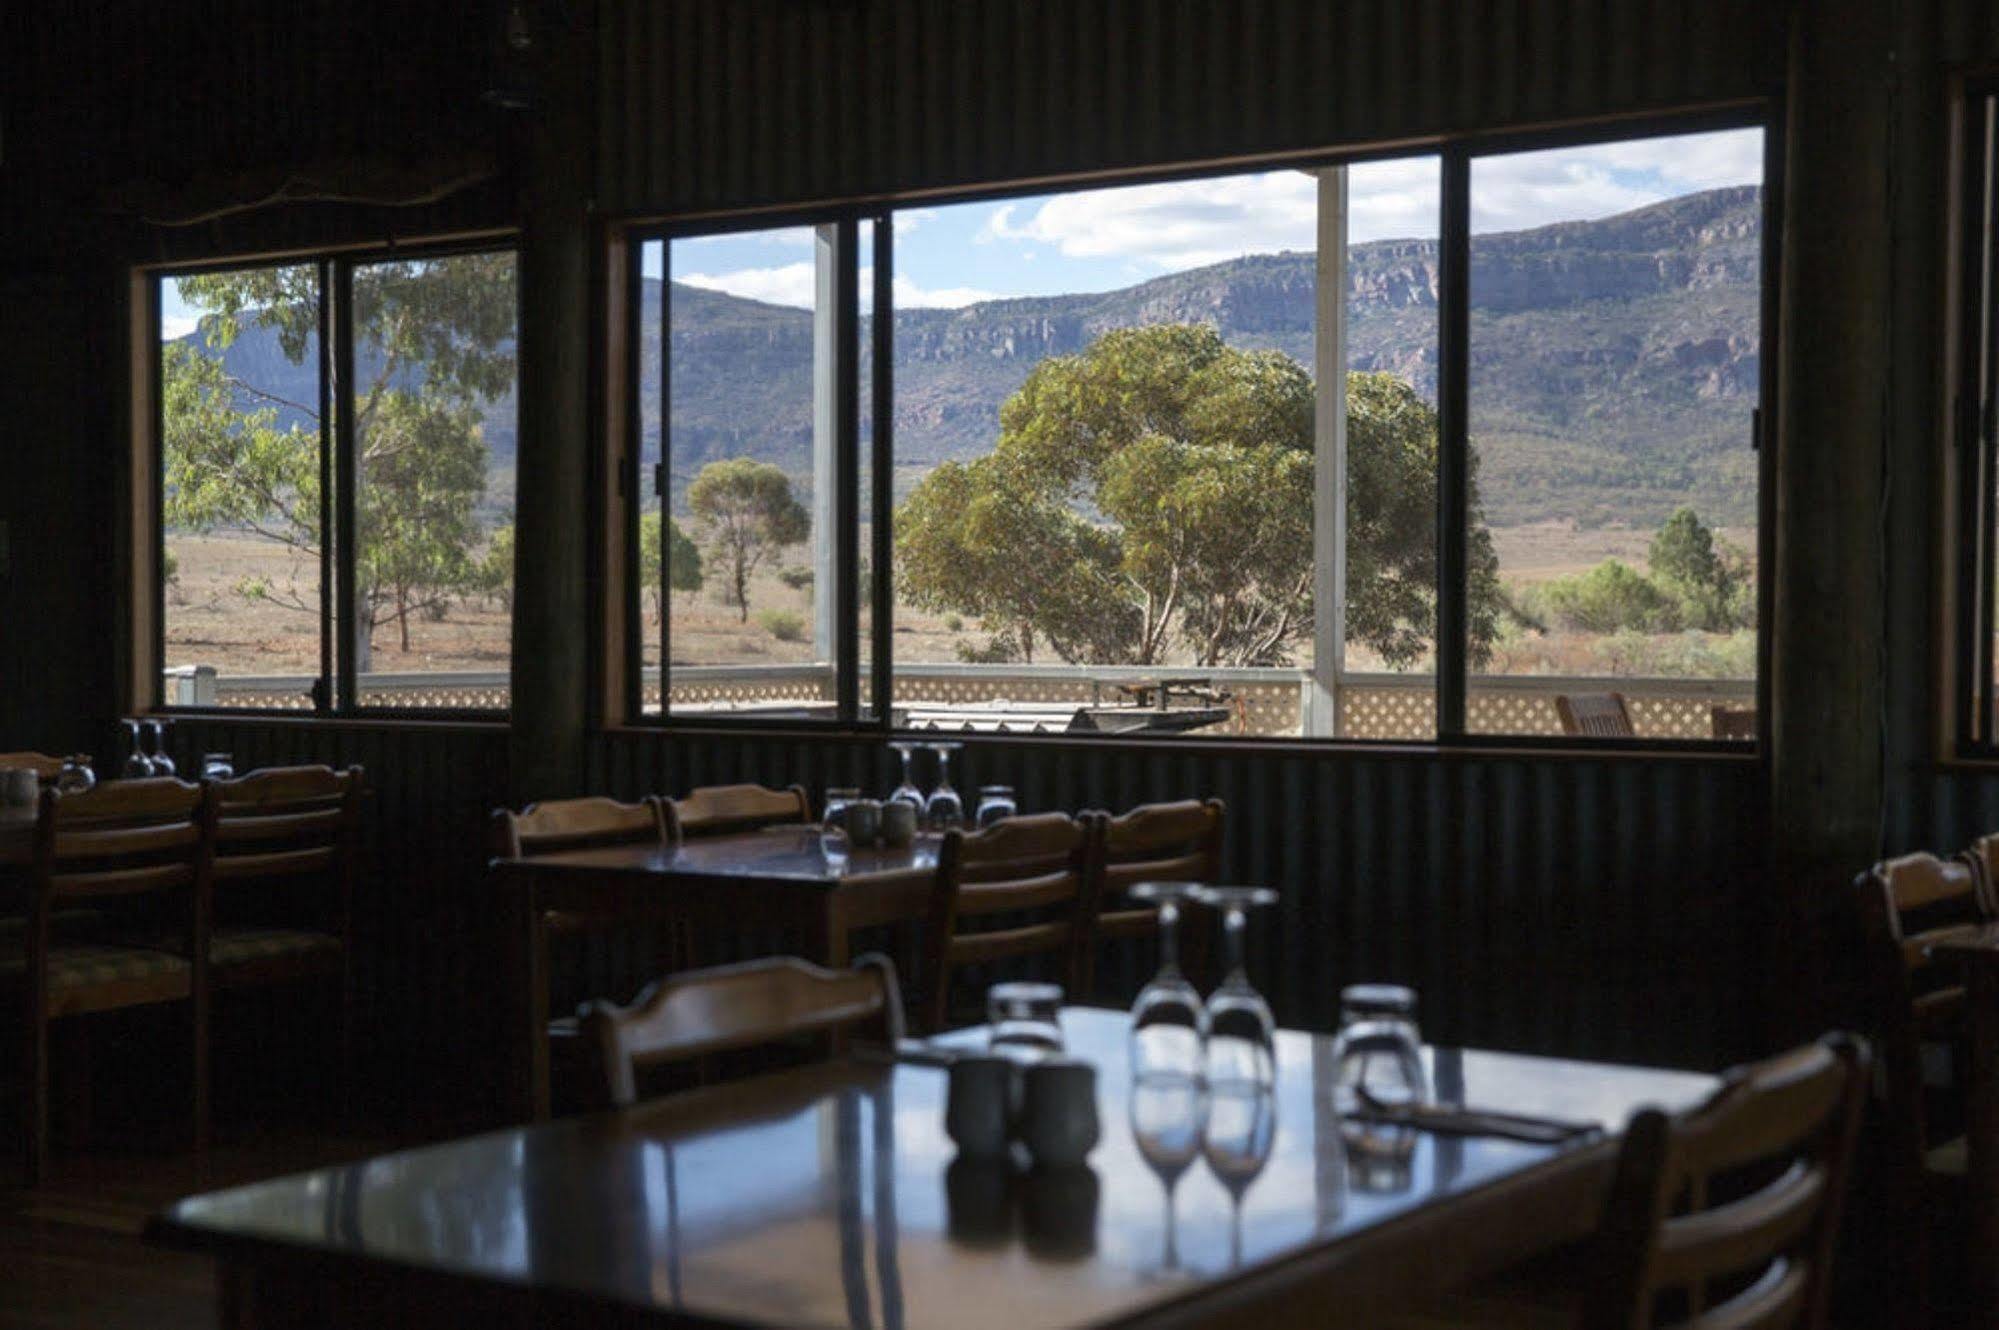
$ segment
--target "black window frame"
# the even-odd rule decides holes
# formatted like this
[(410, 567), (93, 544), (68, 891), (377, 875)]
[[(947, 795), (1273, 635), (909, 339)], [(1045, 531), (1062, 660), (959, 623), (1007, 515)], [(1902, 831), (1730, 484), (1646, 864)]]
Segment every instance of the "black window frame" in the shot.
[[(354, 636), (357, 615), (354, 566), (358, 475), (352, 417), (342, 385), (353, 381), (352, 275), (355, 269), (383, 262), (413, 262), (471, 254), (512, 254), (518, 271), (520, 244), (510, 235), (351, 248), (272, 257), (215, 260), (146, 269), (150, 290), (148, 355), (152, 356), (150, 420), (150, 483), (156, 508), (164, 491), (165, 397), (162, 363), (162, 285), (179, 277), (209, 273), (312, 266), (318, 271), (318, 392), (320, 415), (321, 528), (320, 572), (319, 673), (308, 690), (311, 707), (245, 707), (172, 703), (166, 693), (165, 522), (156, 519), (151, 536), (153, 635), (148, 710), (176, 715), (391, 721), (506, 721), (512, 708), (361, 706)], [(522, 316), (516, 283), (516, 346)], [(509, 630), (509, 660), (515, 647)]]
[[(872, 677), (878, 697), (893, 697), (892, 491), (893, 466), (893, 218), (900, 209), (1013, 199), (1117, 186), (1201, 179), (1269, 169), (1307, 170), (1432, 155), (1440, 160), (1439, 431), (1436, 736), (1429, 740), (1263, 735), (1252, 736), (951, 734), (962, 741), (1164, 745), (1205, 752), (1228, 748), (1539, 750), (1757, 756), (1766, 751), (1769, 723), (1775, 448), (1769, 439), (1777, 369), (1769, 349), (1778, 345), (1783, 129), (1781, 104), (1772, 98), (1524, 131), (1447, 136), (1434, 141), (1261, 157), (1121, 173), (951, 189), (804, 209), (698, 216), (630, 226), (623, 232), (634, 256), (649, 244), (788, 226), (875, 221), (873, 369)], [(1763, 136), (1758, 405), (1744, 435), (1757, 456), (1756, 737), (1738, 740), (1519, 735), (1469, 732), (1465, 722), (1470, 683), (1466, 621), (1469, 345), (1470, 165), (1482, 157), (1727, 130), (1758, 129)], [(642, 618), (637, 552), (640, 507), (655, 480), (640, 476), (639, 354), (643, 263), (628, 264), (627, 337), (634, 358), (625, 386), (627, 431), (618, 444), (626, 554), (624, 723), (633, 727), (694, 732), (828, 732), (877, 737), (936, 737), (933, 732), (894, 728), (889, 705), (861, 717), (849, 703), (857, 679), (842, 660), (841, 710), (832, 720), (673, 713), (666, 699), (671, 613), (661, 616), (662, 701), (657, 712), (643, 709)], [(670, 338), (661, 335), (661, 466), (672, 458), (668, 414)], [(850, 654), (857, 649), (858, 603), (851, 590), (840, 598), (841, 639)], [(858, 431), (848, 428), (840, 442), (842, 475), (857, 474)], [(850, 403), (861, 390), (855, 358), (836, 366)], [(857, 548), (857, 527), (847, 522), (839, 540), (843, 561)], [(846, 345), (855, 345), (852, 301), (840, 314)], [(669, 316), (670, 271), (662, 282), (662, 334)]]

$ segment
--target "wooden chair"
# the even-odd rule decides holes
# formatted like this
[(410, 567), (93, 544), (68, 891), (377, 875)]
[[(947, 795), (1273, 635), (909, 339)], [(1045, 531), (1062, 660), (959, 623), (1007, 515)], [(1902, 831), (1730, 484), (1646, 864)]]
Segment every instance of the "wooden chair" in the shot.
[(357, 765), (340, 772), (322, 765), (264, 769), (212, 784), (214, 833), (212, 929), (208, 971), (216, 990), (318, 984), (331, 987), (337, 995), (336, 1035), (338, 1084), (345, 1087), (352, 1067), (352, 906), (359, 856), (364, 773)]
[(1557, 694), (1555, 702), (1564, 735), (1575, 737), (1606, 738), (1633, 738), (1635, 734), (1625, 697), (1620, 693)]
[(9, 752), (0, 752), (0, 770), (24, 768), (34, 769), (42, 781), (51, 781), (60, 775), (65, 759), (30, 751)]
[[(927, 1029), (935, 1033), (947, 1025), (951, 973), (955, 968), (1037, 954), (1057, 954), (1069, 993), (1084, 992), (1085, 950), (1094, 945), (1096, 913), (1092, 864), (1095, 819), (1078, 819), (1059, 812), (1006, 819), (978, 833), (948, 832), (942, 841), (925, 933), (926, 962), (924, 1012)], [(1028, 915), (1041, 916), (1030, 922), (1008, 921), (985, 931), (959, 932), (960, 921), (1005, 914)]]
[[(41, 1179), (48, 1159), (50, 1023), (100, 1012), (158, 1004), (187, 1003), (191, 1038), (192, 1124), (196, 1148), (205, 1147), (208, 1133), (208, 886), (213, 843), (208, 797), (202, 787), (168, 777), (110, 783), (86, 793), (64, 795), (50, 788), (40, 796), (26, 925), (10, 940), (0, 938), (0, 991), (22, 1012), (26, 1125), (21, 1137), (30, 1186)], [(90, 939), (52, 936), (51, 919), (59, 907), (80, 901), (118, 913), (125, 928)], [(155, 942), (113, 940), (153, 934), (165, 931)]]
[[(1901, 1258), (1919, 1296), (1927, 1288), (1931, 1266), (1926, 1215), (1956, 1205), (1967, 1161), (1963, 1136), (1945, 1126), (1949, 1099), (1929, 1086), (1927, 1068), (1949, 1064), (1960, 1087), (1965, 1073), (1965, 990), (1955, 969), (1930, 957), (1929, 948), (1941, 935), (1988, 919), (1992, 913), (1970, 861), (1944, 861), (1924, 852), (1880, 862), (1855, 880), (1874, 1035), (1880, 1067), (1880, 1162), (1887, 1203), (1899, 1216), (1888, 1228), (1903, 1245)], [(1926, 1062), (1926, 1051), (1946, 1055)]]
[[(1157, 908), (1125, 901), (1124, 892), (1141, 881), (1215, 882), (1219, 880), (1226, 808), (1221, 800), (1211, 799), (1141, 805), (1120, 816), (1098, 813), (1095, 896), (1099, 907), (1095, 928), (1100, 941), (1155, 937), (1158, 931)], [(1183, 911), (1180, 943), (1191, 975), (1203, 970), (1189, 925), (1196, 922)], [(1082, 994), (1094, 993), (1097, 945), (1085, 950)]]
[(890, 1049), (903, 1037), (903, 1013), (894, 967), (885, 956), (859, 957), (851, 970), (833, 971), (790, 957), (765, 958), (678, 975), (649, 987), (627, 1009), (600, 1002), (586, 1008), (582, 1017), (583, 1045), (596, 1060), (605, 1104), (623, 1107), (635, 1102), (637, 1073), (648, 1067), (767, 1045), (795, 1036), (820, 1033), (834, 1039), (864, 1029)]
[(1737, 708), (1717, 704), (1710, 707), (1711, 731), (1713, 739), (1725, 741), (1754, 741), (1757, 737), (1757, 713), (1755, 708)]
[(1866, 1083), (1867, 1054), (1855, 1040), (1834, 1035), (1763, 1062), (1729, 1072), (1721, 1090), (1705, 1105), (1677, 1119), (1657, 1110), (1641, 1110), (1627, 1126), (1589, 1268), (1593, 1276), (1582, 1323), (1591, 1330), (1650, 1330), (1662, 1300), (1671, 1299), (1686, 1325), (1706, 1327), (1786, 1327), (1820, 1330), (1826, 1325), (1833, 1251)]
[(1957, 856), (1972, 869), (1984, 918), (1999, 917), (1999, 833), (1990, 833), (1975, 840), (1969, 848)]
[(698, 787), (683, 798), (667, 801), (670, 831), (674, 838), (711, 836), (758, 830), (768, 826), (811, 822), (811, 806), (804, 787), (795, 784), (779, 790), (753, 784)]

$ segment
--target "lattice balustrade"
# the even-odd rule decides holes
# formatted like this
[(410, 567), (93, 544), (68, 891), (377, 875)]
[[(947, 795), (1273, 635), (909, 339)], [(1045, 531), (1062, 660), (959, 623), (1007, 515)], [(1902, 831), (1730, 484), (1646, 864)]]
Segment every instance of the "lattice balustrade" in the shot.
[[(1560, 736), (1555, 697), (1564, 692), (1622, 691), (1638, 735), (1645, 738), (1704, 739), (1712, 737), (1711, 707), (1754, 705), (1751, 681), (1520, 678), (1473, 680), (1467, 701), (1469, 730), (1480, 735)], [(1143, 677), (1144, 671), (911, 666), (895, 674), (897, 704), (983, 704), (1010, 701), (1033, 706), (1112, 704), (1121, 698), (1115, 682)], [(832, 671), (817, 666), (683, 668), (673, 671), (672, 698), (676, 711), (716, 711), (774, 705), (830, 703), (836, 699)], [(1427, 742), (1435, 736), (1435, 691), (1429, 678), (1370, 675), (1343, 681), (1337, 693), (1341, 734), (1356, 739)], [(1237, 698), (1240, 718), (1197, 732), (1208, 737), (1299, 735), (1306, 677), (1296, 670), (1226, 671), (1214, 683)], [(483, 673), (378, 677), (363, 682), (363, 707), (391, 709), (505, 710), (510, 699), (506, 674)], [(233, 709), (310, 710), (309, 677), (224, 678), (216, 679), (213, 705)], [(659, 673), (649, 670), (643, 687), (645, 708), (656, 713), (660, 703)]]

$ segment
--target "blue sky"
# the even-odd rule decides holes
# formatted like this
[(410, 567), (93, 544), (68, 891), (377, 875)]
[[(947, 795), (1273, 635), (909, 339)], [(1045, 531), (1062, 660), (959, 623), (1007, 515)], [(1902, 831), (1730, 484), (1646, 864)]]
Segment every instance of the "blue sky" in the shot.
[[(1310, 249), (1314, 242), (1316, 181), (1297, 171), (1275, 171), (977, 203), (909, 208), (896, 213), (896, 296), (899, 307), (955, 307), (990, 298), (1113, 290), (1160, 275), (1247, 254)], [(1473, 231), (1501, 231), (1606, 216), (1702, 189), (1761, 182), (1762, 131), (1747, 129), (1479, 158), (1473, 163)], [(677, 241), (673, 248), (674, 279), (750, 298), (809, 308), (812, 289), (811, 233), (806, 227), (785, 228)], [(1350, 237), (1355, 242), (1436, 235), (1438, 167), (1434, 156), (1357, 164), (1350, 169)], [(163, 294), (163, 334), (176, 337), (194, 326), (194, 316), (168, 285)]]

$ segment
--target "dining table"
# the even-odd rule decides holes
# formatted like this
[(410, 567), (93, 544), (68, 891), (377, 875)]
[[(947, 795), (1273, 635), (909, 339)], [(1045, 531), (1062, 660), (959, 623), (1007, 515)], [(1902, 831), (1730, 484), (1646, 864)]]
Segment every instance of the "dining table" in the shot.
[(920, 920), (929, 909), (941, 836), (921, 832), (907, 846), (855, 846), (842, 853), (826, 851), (819, 827), (793, 824), (737, 833), (685, 839), (675, 845), (631, 844), (579, 849), (493, 861), (493, 878), (506, 899), (516, 1055), (510, 1059), (516, 1083), (510, 1097), (521, 1117), (540, 1122), (550, 1113), (548, 948), (546, 923), (551, 912), (608, 921), (651, 919), (683, 923), (698, 937), (725, 935), (752, 926), (786, 930), (798, 955), (833, 968), (848, 964), (854, 930)]
[(1356, 1122), (1335, 1109), (1335, 1041), (1324, 1035), (1280, 1030), (1275, 1041), (1274, 1129), (1263, 1166), (1231, 1189), (1202, 1153), (1178, 1176), (1147, 1164), (1150, 1118), (1135, 1124), (1125, 1013), (1077, 1007), (1061, 1013), (1064, 1053), (1095, 1065), (1100, 1140), (1081, 1167), (1029, 1168), (1019, 1159), (957, 1156), (944, 1126), (949, 1049), (985, 1045), (981, 1029), (885, 1051), (854, 1048), (836, 1059), (560, 1121), (528, 1125), (187, 1198), (152, 1219), (151, 1240), (216, 1258), (230, 1327), (356, 1325), (812, 1327), (816, 1330), (1068, 1330), (1077, 1326), (1371, 1325), (1457, 1278), (1475, 1278), (1586, 1235), (1594, 1225), (1624, 1122), (1641, 1105), (1686, 1110), (1719, 1086), (1709, 1075), (1466, 1049), (1424, 1049), (1435, 1099), (1600, 1128), (1540, 1141), (1434, 1131), (1413, 1122)]
[[(1966, 1179), (1974, 1251), (1999, 1253), (1999, 921), (1950, 929), (1928, 945), (1932, 956), (1957, 963), (1965, 980), (1966, 1031), (1965, 1114)], [(1968, 1263), (1976, 1298), (1995, 1322), (1999, 1322), (1999, 1262), (1981, 1260)]]

